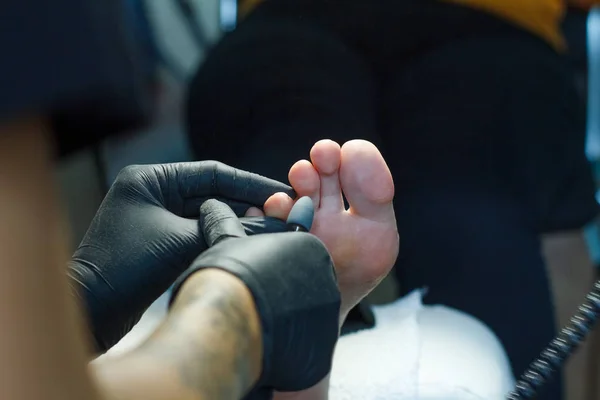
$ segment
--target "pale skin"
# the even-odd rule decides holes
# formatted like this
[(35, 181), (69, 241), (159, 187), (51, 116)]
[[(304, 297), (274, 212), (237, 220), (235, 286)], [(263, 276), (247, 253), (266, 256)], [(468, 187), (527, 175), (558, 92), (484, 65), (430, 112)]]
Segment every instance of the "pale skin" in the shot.
[(99, 399), (99, 395), (84, 367), (89, 356), (77, 308), (69, 293), (65, 272), (69, 251), (55, 184), (50, 135), (45, 120), (33, 117), (20, 119), (0, 125), (0, 234), (0, 335), (0, 399), (37, 400)]
[[(294, 164), (290, 170), (288, 178), (299, 197), (310, 196), (317, 207), (312, 232), (324, 242), (332, 255), (337, 273), (342, 299), (340, 314), (340, 328), (351, 309), (376, 287), (392, 268), (398, 255), (399, 240), (393, 207), (394, 187), (392, 176), (381, 154), (373, 144), (362, 140), (349, 141), (342, 146), (330, 140), (321, 140), (314, 145), (310, 153), (311, 161), (301, 160)], [(329, 381), (329, 376), (313, 388), (298, 393), (276, 393), (275, 400), (324, 400), (328, 399)], [(281, 192), (269, 198), (264, 206), (265, 214), (285, 220), (295, 201)], [(345, 210), (342, 195), (342, 191), (350, 205), (349, 209)], [(262, 215), (261, 210), (252, 209), (247, 212), (251, 215)]]

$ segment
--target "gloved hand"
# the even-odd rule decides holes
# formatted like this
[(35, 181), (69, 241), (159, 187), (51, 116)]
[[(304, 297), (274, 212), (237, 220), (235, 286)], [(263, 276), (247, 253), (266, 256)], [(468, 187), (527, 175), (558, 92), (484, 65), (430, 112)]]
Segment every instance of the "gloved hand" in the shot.
[[(118, 176), (105, 198), (70, 264), (69, 274), (76, 293), (81, 296), (88, 314), (97, 350), (103, 352), (118, 342), (139, 320), (144, 311), (159, 297), (206, 247), (197, 219), (200, 205), (209, 198), (219, 198), (228, 203), (240, 216), (251, 206), (261, 207), (269, 196), (280, 191), (292, 193), (291, 188), (276, 181), (230, 167), (215, 161), (126, 167)], [(285, 223), (276, 219), (253, 218), (246, 221), (251, 233), (285, 231)]]
[(277, 233), (247, 237), (237, 217), (225, 204), (215, 200), (209, 200), (201, 206), (201, 223), (207, 243), (211, 248), (202, 253), (176, 282), (172, 299), (176, 297), (178, 290), (188, 277), (204, 268), (218, 268), (233, 274), (247, 285), (254, 298), (261, 321), (264, 354), (262, 374), (254, 390), (262, 398), (272, 390), (287, 391), (297, 391), (312, 387), (329, 373), (334, 349), (338, 336), (339, 307), (341, 301), (332, 260), (323, 243), (312, 234), (299, 232)]

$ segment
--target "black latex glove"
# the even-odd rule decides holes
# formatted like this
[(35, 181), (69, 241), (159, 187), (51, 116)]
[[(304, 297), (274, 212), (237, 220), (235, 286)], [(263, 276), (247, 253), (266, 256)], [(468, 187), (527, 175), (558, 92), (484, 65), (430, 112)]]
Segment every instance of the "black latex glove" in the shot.
[[(209, 198), (218, 198), (228, 203), (240, 216), (251, 206), (261, 207), (270, 195), (282, 191), (294, 196), (290, 187), (276, 181), (230, 167), (215, 161), (126, 167), (121, 171), (105, 198), (70, 264), (69, 274), (75, 289), (86, 307), (97, 350), (103, 352), (118, 342), (139, 320), (144, 311), (158, 298), (206, 247), (197, 221), (200, 205)], [(266, 218), (252, 218), (245, 221), (251, 233), (274, 232), (286, 230), (283, 221)]]
[(233, 274), (246, 284), (253, 296), (261, 321), (264, 352), (262, 374), (253, 392), (263, 398), (270, 395), (270, 390), (295, 391), (306, 389), (321, 381), (330, 371), (334, 349), (338, 336), (339, 309), (341, 300), (332, 260), (323, 243), (315, 236), (308, 233), (290, 232), (246, 237), (239, 220), (227, 205), (215, 200), (209, 200), (201, 206), (201, 223), (208, 245), (212, 247), (201, 254), (178, 280), (174, 287), (172, 300), (176, 297), (178, 290), (188, 277), (204, 268), (218, 268)]

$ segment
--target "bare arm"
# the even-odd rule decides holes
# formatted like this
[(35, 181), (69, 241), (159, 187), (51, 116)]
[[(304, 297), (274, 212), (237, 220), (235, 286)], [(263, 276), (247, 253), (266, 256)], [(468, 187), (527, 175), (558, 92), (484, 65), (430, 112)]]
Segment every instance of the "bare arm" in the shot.
[(169, 400), (238, 399), (248, 392), (260, 375), (262, 362), (262, 341), (259, 320), (251, 294), (244, 284), (232, 275), (219, 270), (205, 270), (190, 277), (182, 287), (167, 319), (147, 341), (133, 351), (115, 359), (109, 358), (91, 366), (107, 400)]
[(69, 291), (65, 274), (69, 251), (66, 231), (56, 191), (51, 141), (45, 121), (40, 118), (31, 117), (9, 122), (0, 122), (0, 355), (0, 398), (18, 400), (76, 400), (97, 398), (92, 382), (86, 374), (86, 352), (83, 324)]
[(101, 365), (90, 367), (97, 378), (96, 386), (86, 370), (88, 349), (83, 320), (70, 293), (65, 272), (69, 253), (66, 226), (61, 213), (55, 182), (51, 139), (45, 121), (40, 118), (24, 118), (0, 125), (0, 328), (0, 398), (16, 400), (70, 400), (203, 399), (234, 398), (248, 390), (259, 375), (262, 357), (261, 339), (258, 320), (251, 297), (243, 285), (230, 277), (210, 281), (221, 293), (206, 287), (207, 271), (192, 277), (184, 287), (169, 319), (150, 340), (130, 355)]

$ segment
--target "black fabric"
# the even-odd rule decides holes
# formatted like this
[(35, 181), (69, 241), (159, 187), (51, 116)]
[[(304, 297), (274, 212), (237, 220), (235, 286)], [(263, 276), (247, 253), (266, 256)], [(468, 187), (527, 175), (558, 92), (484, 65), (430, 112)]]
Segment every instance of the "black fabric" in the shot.
[[(325, 137), (341, 142), (356, 138), (368, 139), (380, 147), (389, 164), (396, 183), (395, 207), (402, 244), (396, 270), (404, 293), (423, 286), (431, 288), (426, 301), (454, 306), (479, 318), (493, 328), (507, 350), (515, 374), (519, 375), (552, 337), (556, 329), (549, 286), (537, 233), (579, 227), (598, 213), (590, 170), (584, 155), (585, 119), (568, 63), (545, 42), (487, 14), (431, 0), (344, 0), (281, 0), (264, 3), (217, 46), (191, 82), (187, 114), (188, 132), (198, 159), (213, 158), (284, 181), (292, 163), (307, 156), (312, 143)], [(560, 381), (547, 388), (545, 400), (557, 400), (563, 396)]]
[[(489, 15), (436, 1), (380, 0), (373, 6), (366, 2), (331, 0), (324, 2), (312, 0), (279, 0), (263, 4), (217, 46), (191, 83), (187, 108), (187, 120), (191, 143), (199, 159), (217, 158), (243, 169), (261, 168), (256, 172), (282, 180), (287, 179), (287, 169), (271, 168), (267, 170), (253, 161), (268, 142), (270, 163), (263, 164), (277, 166), (303, 158), (316, 140), (329, 136), (341, 142), (358, 137), (372, 141), (382, 149), (388, 160), (402, 159), (401, 153), (422, 164), (417, 167), (407, 161), (393, 173), (396, 181), (405, 184), (399, 170), (415, 170), (413, 180), (428, 169), (435, 170), (433, 160), (458, 162), (451, 173), (457, 176), (473, 166), (476, 160), (489, 160), (489, 150), (477, 151), (482, 146), (494, 147), (496, 172), (531, 206), (537, 230), (547, 232), (580, 227), (598, 212), (590, 169), (584, 156), (585, 112), (569, 63), (544, 42)], [(438, 98), (436, 112), (446, 102), (470, 114), (465, 118), (463, 113), (454, 118), (449, 110), (441, 117), (430, 116), (435, 107), (423, 103)], [(396, 119), (413, 120), (411, 130), (398, 133)], [(468, 144), (454, 143), (459, 139), (479, 141), (468, 145), (471, 153), (450, 155)], [(466, 132), (448, 131), (460, 118), (470, 125)], [(443, 124), (443, 131), (426, 131), (429, 118)], [(474, 122), (469, 122), (483, 107), (491, 111)], [(411, 97), (420, 102), (419, 117), (411, 118), (415, 108)], [(547, 114), (563, 118), (559, 123)], [(401, 150), (394, 141), (404, 144)]]
[(363, 300), (355, 307), (350, 311), (341, 329), (341, 336), (372, 328), (376, 326), (376, 321), (374, 313), (369, 303), (365, 300)]
[(294, 20), (271, 20), (263, 24), (260, 19), (252, 23), (247, 21), (218, 45), (191, 83), (187, 105), (187, 120), (191, 143), (198, 159), (210, 155), (233, 162), (238, 167), (286, 182), (288, 169), (296, 161), (306, 157), (309, 149), (319, 139), (330, 136), (342, 141), (371, 134), (368, 138), (378, 144), (375, 121), (374, 82), (367, 66), (348, 47), (324, 32)]
[(587, 72), (588, 64), (588, 48), (587, 25), (589, 14), (589, 12), (582, 10), (573, 8), (569, 8), (562, 24), (562, 28), (569, 50), (567, 55), (574, 68), (578, 71)]
[(92, 1), (60, 0), (49, 2), (35, 0), (3, 1), (0, 11), (2, 17), (2, 33), (0, 37), (0, 45), (3, 55), (0, 65), (0, 122), (28, 114), (41, 114), (51, 118), (56, 137), (59, 155), (66, 155), (105, 136), (134, 128), (144, 121), (150, 109), (146, 94), (145, 77), (136, 62), (136, 49), (125, 18), (122, 0)]

